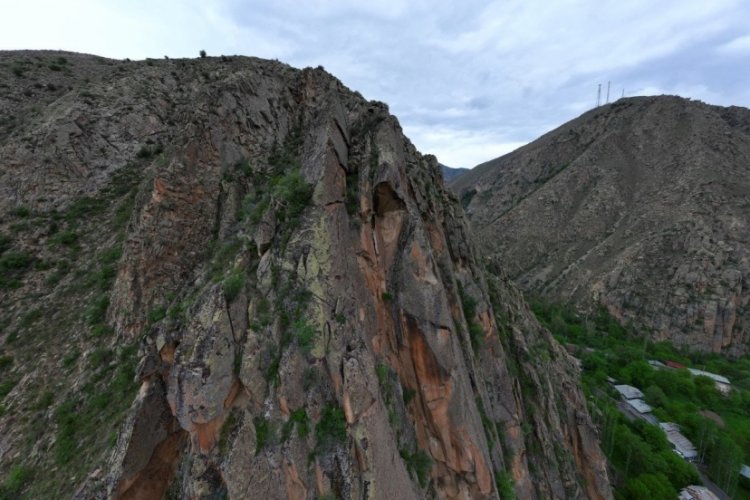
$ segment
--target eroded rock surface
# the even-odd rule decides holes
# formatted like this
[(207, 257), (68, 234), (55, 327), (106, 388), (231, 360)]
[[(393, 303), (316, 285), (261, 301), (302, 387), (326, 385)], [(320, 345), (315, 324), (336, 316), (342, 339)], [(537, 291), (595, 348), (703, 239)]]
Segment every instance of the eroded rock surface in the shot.
[(668, 340), (679, 346), (731, 355), (745, 355), (750, 347), (750, 202), (750, 110), (737, 107), (722, 108), (676, 97), (662, 96), (624, 99), (588, 112), (511, 154), (481, 165), (458, 179), (454, 186), (466, 207), (474, 229), (485, 237), (478, 241), (483, 251), (500, 259), (510, 275), (526, 291), (554, 301), (570, 301), (585, 309), (601, 303), (624, 324), (631, 323), (657, 340)]
[[(110, 452), (97, 455), (96, 468), (78, 491), (77, 498), (315, 498), (327, 495), (343, 498), (498, 498), (499, 486), (514, 488), (519, 498), (611, 498), (606, 468), (571, 359), (534, 320), (522, 298), (498, 267), (488, 274), (475, 255), (466, 221), (455, 197), (445, 190), (437, 159), (417, 153), (383, 103), (368, 102), (321, 69), (296, 70), (280, 63), (247, 58), (210, 58), (192, 61), (153, 61), (128, 65), (126, 83), (105, 78), (91, 90), (130, 103), (134, 114), (109, 114), (112, 99), (92, 100), (76, 140), (85, 145), (115, 129), (119, 142), (107, 141), (95, 155), (108, 167), (97, 169), (89, 149), (72, 149), (70, 163), (97, 173), (61, 183), (11, 185), (9, 179), (22, 168), (16, 149), (16, 135), (39, 136), (39, 124), (32, 123), (6, 137), (2, 158), (13, 159), (1, 184), (4, 211), (21, 204), (37, 211), (65, 208), (84, 192), (96, 197), (117, 172), (116, 162), (133, 160), (132, 212), (122, 234), (122, 250), (101, 321), (112, 328), (108, 345), (137, 345), (140, 362), (133, 373), (140, 387)], [(71, 107), (60, 107), (53, 130), (58, 136), (71, 128), (81, 103), (71, 94)], [(0, 418), (3, 431), (11, 427), (13, 418)], [(61, 161), (43, 167), (54, 172)]]

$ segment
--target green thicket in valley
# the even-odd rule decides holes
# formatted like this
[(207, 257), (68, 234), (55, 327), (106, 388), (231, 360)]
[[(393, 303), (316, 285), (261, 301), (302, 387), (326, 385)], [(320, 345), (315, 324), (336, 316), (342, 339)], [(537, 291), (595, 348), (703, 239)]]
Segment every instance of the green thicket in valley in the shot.
[[(676, 422), (695, 446), (708, 476), (735, 499), (750, 499), (750, 487), (739, 479), (740, 465), (750, 463), (750, 357), (729, 360), (717, 355), (683, 352), (666, 343), (649, 342), (648, 337), (631, 328), (622, 326), (603, 309), (588, 317), (580, 316), (570, 307), (534, 301), (532, 308), (537, 317), (560, 342), (568, 346), (582, 362), (582, 383), (590, 404), (590, 410), (601, 431), (600, 440), (614, 470), (616, 497), (624, 499), (653, 498), (674, 499), (683, 486), (700, 483), (696, 468), (673, 452), (664, 432), (657, 426), (640, 420), (631, 422), (618, 411), (616, 405), (619, 395), (608, 381), (608, 376), (620, 383), (636, 386), (644, 392), (646, 402), (652, 406), (654, 416), (662, 422)], [(723, 397), (709, 377), (694, 376), (686, 369), (654, 369), (647, 360), (672, 360), (687, 366), (726, 376), (732, 383), (732, 392)]]

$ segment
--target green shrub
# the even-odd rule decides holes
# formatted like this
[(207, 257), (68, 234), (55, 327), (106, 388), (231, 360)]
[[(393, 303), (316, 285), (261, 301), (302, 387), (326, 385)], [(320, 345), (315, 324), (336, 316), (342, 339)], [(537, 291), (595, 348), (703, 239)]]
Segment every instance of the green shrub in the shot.
[(289, 420), (285, 424), (282, 433), (284, 442), (288, 439), (292, 430), (296, 425), (298, 436), (302, 438), (306, 437), (310, 431), (310, 423), (309, 418), (304, 408), (299, 408), (291, 413)]
[(293, 327), (294, 334), (301, 349), (305, 352), (308, 352), (313, 348), (316, 330), (310, 325), (309, 325), (305, 319), (300, 319), (294, 322)]
[(382, 300), (387, 302), (393, 300), (393, 295), (389, 292), (385, 291), (387, 292), (383, 292), (381, 296)]
[(6, 397), (10, 393), (17, 383), (17, 381), (13, 379), (4, 379), (0, 384), (0, 401)]
[(272, 194), (274, 198), (283, 202), (284, 210), (278, 214), (279, 219), (293, 228), (297, 226), (302, 213), (309, 203), (312, 197), (313, 191), (312, 187), (307, 184), (298, 170), (292, 170), (282, 177), (276, 178), (273, 183)]
[(42, 313), (41, 309), (33, 309), (27, 313), (23, 316), (20, 322), (20, 326), (23, 328), (27, 328), (30, 326), (42, 317)]
[(378, 363), (375, 368), (380, 387), (387, 387), (389, 384), (389, 372), (390, 372), (389, 368), (386, 364), (382, 363)]
[(103, 199), (88, 197), (83, 197), (76, 200), (67, 210), (64, 216), (68, 221), (74, 221), (84, 217), (89, 217), (104, 212), (107, 207), (107, 201)]
[(475, 350), (479, 349), (484, 343), (484, 331), (481, 325), (476, 320), (476, 310), (478, 303), (478, 301), (468, 293), (467, 294), (459, 282), (458, 289), (459, 295), (462, 305), (465, 320), (468, 326), (470, 339), (472, 346)]
[(35, 409), (39, 410), (43, 410), (47, 408), (54, 402), (55, 394), (52, 390), (45, 390), (39, 397), (35, 405)]
[(240, 270), (236, 270), (226, 278), (223, 283), (224, 294), (227, 301), (230, 302), (234, 300), (242, 290), (244, 288), (246, 279), (244, 273)]
[(114, 358), (114, 354), (112, 350), (103, 348), (97, 348), (89, 354), (88, 360), (91, 368), (95, 370), (107, 364)]
[(74, 350), (64, 356), (62, 360), (62, 364), (64, 368), (68, 368), (72, 367), (80, 356), (80, 352), (78, 349), (74, 349)]
[(164, 306), (159, 306), (149, 311), (147, 316), (148, 324), (152, 325), (164, 318), (167, 314), (167, 308)]
[(16, 270), (28, 268), (32, 263), (34, 259), (30, 255), (20, 252), (5, 252), (0, 259), (0, 273), (12, 270)]
[(87, 324), (93, 326), (104, 322), (105, 316), (110, 303), (108, 295), (101, 295), (95, 299), (84, 312), (84, 318)]
[(229, 414), (224, 422), (221, 427), (218, 445), (221, 456), (226, 454), (230, 436), (237, 424), (238, 419), (236, 410), (232, 410)]
[(516, 499), (512, 476), (508, 471), (502, 471), (495, 474), (495, 480), (497, 489), (501, 500), (514, 500)]
[(77, 443), (75, 437), (76, 430), (78, 425), (78, 412), (74, 401), (65, 401), (59, 406), (55, 412), (55, 419), (58, 426), (58, 433), (55, 442), (54, 454), (55, 460), (58, 465), (66, 465), (76, 454)]
[(74, 245), (78, 240), (78, 236), (75, 231), (71, 230), (65, 230), (59, 232), (52, 237), (50, 241), (55, 244), (61, 245), (70, 246)]
[(267, 196), (261, 196), (260, 199), (253, 195), (248, 194), (243, 198), (242, 205), (242, 216), (253, 226), (257, 225), (260, 221), (264, 213), (270, 204), (270, 198)]
[(12, 356), (6, 356), (8, 355), (4, 356), (0, 356), (0, 370), (5, 371), (10, 368), (13, 364), (14, 360)]
[(255, 449), (256, 456), (264, 447), (274, 445), (276, 440), (275, 428), (272, 422), (262, 416), (258, 416), (253, 419), (256, 437), (256, 451)]
[(7, 250), (9, 249), (12, 243), (12, 238), (6, 235), (2, 234), (0, 234), (0, 254), (2, 254)]
[(113, 247), (102, 252), (99, 256), (99, 262), (103, 264), (113, 264), (117, 263), (120, 259), (122, 255), (123, 251), (122, 245), (118, 245)]
[(411, 401), (412, 401), (416, 394), (416, 391), (410, 388), (404, 386), (403, 391), (403, 402), (405, 406), (408, 406)]
[(338, 406), (332, 403), (328, 403), (324, 408), (320, 419), (315, 428), (315, 433), (317, 440), (317, 445), (322, 448), (327, 448), (333, 446), (334, 444), (346, 441), (346, 422), (343, 410)]
[(19, 288), (22, 284), (20, 279), (34, 261), (33, 257), (25, 253), (12, 251), (6, 251), (0, 258), (0, 289), (7, 288)]
[(221, 279), (231, 260), (235, 257), (242, 247), (242, 243), (238, 240), (231, 240), (231, 241), (224, 243), (214, 254), (211, 262), (210, 273), (214, 282), (219, 282)]
[(24, 206), (18, 206), (12, 209), (11, 208), (10, 214), (17, 217), (23, 218), (28, 217), (31, 213), (30, 209)]
[(19, 498), (18, 494), (19, 494), (28, 480), (30, 479), (31, 473), (30, 469), (27, 468), (20, 465), (14, 465), (10, 470), (7, 476), (0, 486), (0, 498), (6, 499)]
[(296, 424), (299, 437), (304, 438), (309, 434), (310, 430), (310, 423), (309, 418), (304, 408), (300, 408), (292, 412), (290, 419), (292, 421)]
[(484, 332), (482, 328), (477, 322), (473, 321), (469, 323), (469, 332), (470, 340), (472, 345), (475, 350), (481, 348), (484, 342)]
[(11, 72), (17, 77), (23, 77), (26, 70), (26, 69), (20, 62), (16, 61), (14, 61), (11, 65)]
[(426, 487), (429, 477), (429, 472), (432, 466), (432, 460), (429, 455), (428, 455), (418, 448), (414, 453), (409, 453), (407, 450), (403, 449), (399, 452), (406, 464), (408, 470), (416, 474), (419, 482), (422, 487)]
[(358, 172), (346, 172), (346, 186), (345, 207), (348, 214), (351, 217), (355, 215), (359, 212), (360, 197), (359, 196), (359, 183)]
[(102, 323), (91, 326), (91, 335), (94, 337), (101, 337), (113, 333), (113, 329), (105, 324)]

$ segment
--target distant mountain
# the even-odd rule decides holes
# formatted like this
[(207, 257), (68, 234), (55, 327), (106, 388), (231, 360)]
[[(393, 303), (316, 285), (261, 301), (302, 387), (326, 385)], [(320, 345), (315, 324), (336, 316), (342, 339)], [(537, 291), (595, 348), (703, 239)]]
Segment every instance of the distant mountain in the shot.
[(470, 170), (471, 169), (465, 168), (454, 168), (438, 163), (442, 171), (444, 180), (446, 183), (454, 180)]
[(735, 354), (749, 353), (750, 330), (750, 110), (738, 107), (718, 107), (673, 96), (626, 98), (588, 112), (514, 152), (481, 165), (451, 183), (461, 200), (485, 251), (500, 260), (513, 278), (529, 293), (560, 301), (573, 301), (585, 310), (601, 303), (622, 321), (651, 332), (654, 340), (667, 340), (694, 349)]

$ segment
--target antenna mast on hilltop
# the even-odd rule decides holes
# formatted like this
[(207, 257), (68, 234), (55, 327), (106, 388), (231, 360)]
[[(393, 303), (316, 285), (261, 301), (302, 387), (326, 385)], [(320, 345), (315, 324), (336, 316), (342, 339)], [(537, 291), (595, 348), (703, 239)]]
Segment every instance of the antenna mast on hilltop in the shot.
[(596, 107), (598, 107), (600, 106), (601, 92), (601, 84), (598, 84), (598, 88), (597, 97)]
[(606, 98), (606, 102), (608, 105), (609, 101), (610, 93), (610, 89), (611, 81), (608, 81), (607, 91)]

